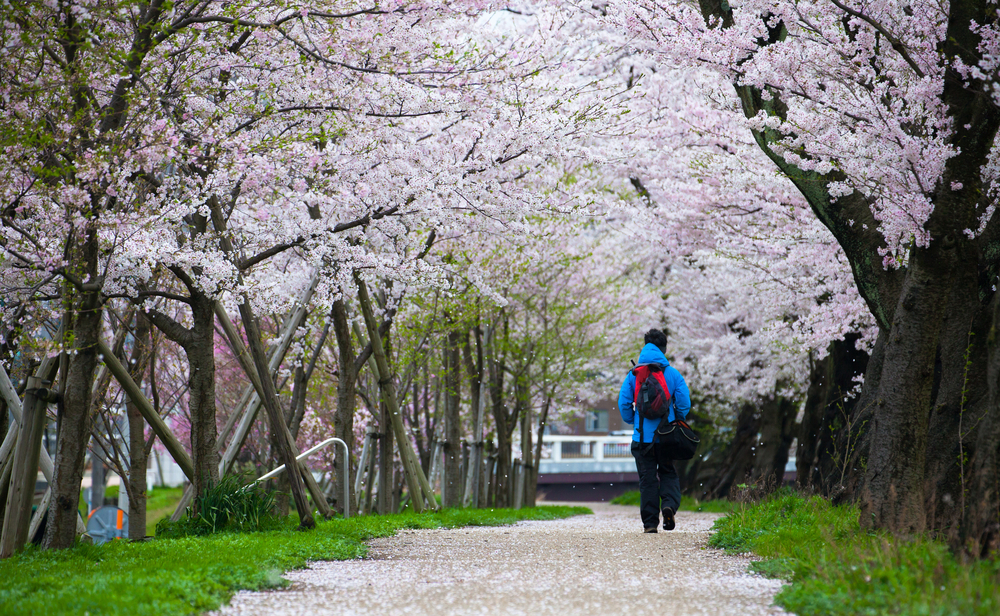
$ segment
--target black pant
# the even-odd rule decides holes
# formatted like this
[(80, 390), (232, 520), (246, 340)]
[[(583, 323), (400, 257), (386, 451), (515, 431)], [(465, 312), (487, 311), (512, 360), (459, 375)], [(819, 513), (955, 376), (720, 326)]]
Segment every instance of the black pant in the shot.
[(676, 513), (680, 502), (680, 482), (672, 460), (666, 458), (660, 443), (644, 444), (632, 441), (631, 452), (635, 460), (639, 477), (640, 497), (640, 512), (644, 528), (654, 528), (659, 525), (661, 509), (669, 507)]

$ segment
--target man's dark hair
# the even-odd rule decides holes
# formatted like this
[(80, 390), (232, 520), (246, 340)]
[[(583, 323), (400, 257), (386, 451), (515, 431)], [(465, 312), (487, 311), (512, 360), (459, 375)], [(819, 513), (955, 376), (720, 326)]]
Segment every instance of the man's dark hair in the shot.
[(661, 330), (653, 328), (646, 332), (644, 336), (644, 344), (653, 344), (658, 347), (661, 351), (665, 352), (667, 344), (667, 337)]

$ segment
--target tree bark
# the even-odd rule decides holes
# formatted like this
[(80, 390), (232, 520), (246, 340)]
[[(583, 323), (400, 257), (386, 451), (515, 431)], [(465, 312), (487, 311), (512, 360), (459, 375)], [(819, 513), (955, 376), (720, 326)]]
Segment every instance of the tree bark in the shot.
[[(331, 317), (338, 348), (339, 372), (337, 386), (337, 407), (334, 419), (335, 436), (348, 444), (348, 456), (345, 460), (338, 454), (335, 461), (338, 500), (343, 493), (344, 481), (348, 482), (350, 492), (351, 502), (355, 502), (354, 484), (351, 480), (352, 473), (351, 462), (354, 440), (354, 414), (356, 409), (357, 387), (357, 379), (360, 367), (356, 364), (357, 358), (354, 349), (346, 306), (342, 300), (336, 300), (332, 306)], [(339, 503), (342, 515), (344, 511), (344, 503)]]
[[(83, 474), (87, 443), (90, 437), (92, 388), (95, 368), (98, 360), (97, 346), (101, 332), (103, 310), (99, 290), (79, 291), (72, 333), (74, 346), (65, 377), (63, 410), (60, 419), (52, 483), (52, 495), (43, 547), (61, 549), (71, 547), (75, 541), (80, 490)], [(84, 264), (90, 280), (98, 280), (98, 239), (96, 229), (89, 229), (82, 245), (80, 263)]]
[(190, 329), (184, 328), (174, 320), (152, 310), (145, 315), (169, 338), (180, 345), (184, 349), (188, 362), (188, 407), (190, 419), (190, 443), (194, 474), (192, 483), (196, 495), (202, 495), (208, 487), (219, 481), (215, 392), (214, 321), (214, 300), (192, 285), (189, 288), (193, 324)]
[(764, 400), (753, 403), (744, 403), (740, 412), (734, 437), (731, 441), (719, 472), (702, 494), (701, 499), (727, 498), (733, 486), (742, 483), (755, 483), (768, 486), (777, 486), (781, 484), (795, 430), (796, 405), (789, 399), (775, 394)]
[(515, 396), (521, 428), (521, 465), (518, 490), (521, 495), (521, 507), (534, 507), (534, 496), (528, 492), (533, 484), (532, 477), (534, 468), (532, 438), (532, 419), (530, 393), (530, 387), (525, 378), (521, 376), (515, 383)]
[[(129, 455), (130, 461), (128, 481), (129, 513), (129, 538), (133, 540), (143, 540), (146, 535), (147, 498), (146, 487), (146, 473), (149, 451), (146, 447), (145, 428), (146, 424), (136, 404), (130, 397), (126, 396), (126, 408), (129, 425)], [(132, 380), (141, 385), (143, 376), (148, 366), (150, 354), (150, 325), (145, 317), (137, 313), (133, 347), (129, 363), (129, 369)]]
[[(485, 396), (482, 388), (484, 379), (484, 362), (482, 332), (478, 324), (474, 329), (476, 344), (476, 359), (474, 363), (467, 333), (464, 348), (464, 357), (470, 382), (472, 422), (472, 437), (465, 491), (463, 498), (463, 507), (480, 507), (483, 500), (480, 496), (481, 491), (483, 459), (483, 425), (485, 410)], [(490, 329), (485, 336), (490, 337)]]
[(534, 445), (533, 456), (533, 462), (528, 484), (529, 506), (534, 507), (536, 503), (538, 474), (540, 465), (542, 444), (544, 433), (552, 403), (552, 397), (550, 395), (545, 398), (539, 417), (539, 421), (537, 429), (537, 440)]
[[(496, 467), (494, 473), (494, 484), (495, 506), (501, 508), (511, 506), (508, 497), (508, 489), (511, 470), (511, 443), (512, 425), (517, 417), (512, 418), (504, 403), (504, 392), (505, 358), (503, 352), (497, 357), (495, 340), (486, 346), (486, 363), (489, 376), (489, 392), (497, 437)], [(506, 334), (506, 321), (504, 321), (504, 329)]]
[(46, 422), (46, 407), (49, 399), (50, 391), (45, 383), (39, 377), (31, 377), (22, 408), (21, 423), (13, 458), (14, 464), (12, 468), (0, 543), (0, 558), (6, 558), (23, 549), (28, 539), (29, 526), (43, 430)]
[(823, 359), (813, 362), (802, 421), (798, 432), (797, 465), (797, 484), (802, 488), (830, 496), (843, 490), (845, 481), (854, 474), (852, 462), (859, 435), (858, 431), (866, 428), (857, 424), (857, 396), (853, 394), (856, 377), (864, 374), (868, 364), (868, 354), (856, 348), (857, 333), (830, 343), (827, 355)]
[(383, 399), (388, 406), (392, 429), (398, 443), (401, 461), (414, 510), (419, 513), (426, 508), (437, 510), (438, 506), (431, 488), (420, 467), (405, 430), (385, 350), (382, 344), (381, 335), (375, 320), (366, 284), (355, 274), (355, 280), (358, 290), (358, 298), (362, 311), (366, 327), (371, 338), (372, 355), (379, 377), (379, 383)]
[(379, 463), (378, 468), (379, 480), (376, 511), (380, 515), (386, 515), (393, 512), (391, 508), (391, 491), (393, 483), (393, 433), (391, 422), (390, 411), (386, 403), (383, 399), (379, 405), (379, 426), (380, 432), (378, 436), (379, 456)]
[(462, 434), (460, 419), (461, 384), (461, 365), (459, 359), (459, 333), (451, 330), (445, 340), (444, 358), (445, 374), (445, 425), (443, 499), (443, 506), (451, 508), (461, 506), (464, 483), (461, 473), (462, 452), (461, 447)]
[[(959, 458), (962, 463), (963, 495), (968, 491), (963, 508), (960, 531), (954, 539), (955, 544), (972, 555), (985, 558), (1000, 551), (1000, 341), (1000, 297), (994, 294), (989, 309), (992, 318), (986, 336), (979, 344), (985, 348), (987, 356), (986, 369), (987, 396), (978, 411), (982, 413), (978, 430), (962, 428), (959, 434), (959, 443), (969, 442), (971, 453), (963, 449)], [(975, 421), (975, 414), (968, 418)]]

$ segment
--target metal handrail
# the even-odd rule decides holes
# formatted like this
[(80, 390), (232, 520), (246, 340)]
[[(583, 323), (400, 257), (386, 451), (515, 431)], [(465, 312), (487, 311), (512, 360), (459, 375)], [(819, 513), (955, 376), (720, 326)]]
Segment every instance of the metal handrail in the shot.
[[(296, 458), (298, 462), (312, 454), (325, 448), (331, 444), (338, 443), (343, 447), (345, 463), (349, 458), (347, 445), (343, 440), (334, 437), (325, 440), (311, 448), (299, 454)], [(349, 481), (345, 477), (344, 486), (344, 518), (350, 518), (349, 489)], [(285, 470), (286, 466), (283, 464), (257, 479), (254, 484), (271, 478), (279, 474)]]

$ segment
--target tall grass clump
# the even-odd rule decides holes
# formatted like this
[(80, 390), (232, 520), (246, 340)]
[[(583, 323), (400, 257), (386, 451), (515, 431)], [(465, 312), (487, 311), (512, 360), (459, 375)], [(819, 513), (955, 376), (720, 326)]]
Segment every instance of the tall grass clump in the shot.
[(945, 543), (927, 537), (899, 538), (887, 533), (862, 529), (859, 524), (859, 511), (853, 506), (834, 506), (818, 496), (804, 497), (785, 488), (759, 502), (738, 505), (729, 515), (717, 521), (710, 545), (733, 552), (755, 554), (764, 558), (751, 566), (756, 572), (791, 581), (776, 597), (776, 603), (800, 616), (819, 615), (868, 615), (901, 614), (983, 616), (1000, 614), (1000, 560), (991, 560), (963, 563), (951, 553)]
[(156, 525), (156, 535), (166, 537), (178, 537), (190, 535), (204, 535), (229, 530), (248, 532), (272, 528), (278, 523), (273, 511), (275, 501), (273, 493), (266, 490), (261, 484), (251, 483), (244, 483), (244, 475), (229, 474), (225, 476), (217, 483), (208, 487), (204, 494), (195, 498), (194, 508), (189, 507), (184, 518), (175, 523), (166, 518)]

